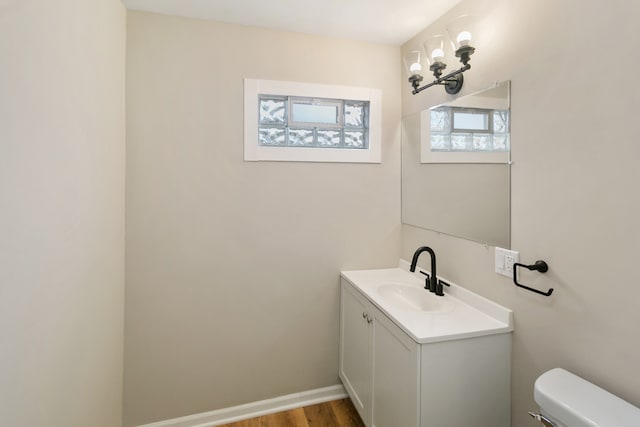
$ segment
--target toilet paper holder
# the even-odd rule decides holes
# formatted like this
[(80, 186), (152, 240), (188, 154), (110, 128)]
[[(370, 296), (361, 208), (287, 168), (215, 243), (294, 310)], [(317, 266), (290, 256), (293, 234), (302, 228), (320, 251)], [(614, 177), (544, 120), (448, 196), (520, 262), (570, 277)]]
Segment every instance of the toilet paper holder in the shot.
[(538, 260), (532, 265), (527, 265), (519, 263), (513, 263), (513, 280), (516, 286), (526, 289), (532, 292), (540, 294), (546, 296), (550, 296), (553, 292), (555, 288), (551, 288), (546, 292), (541, 291), (517, 282), (517, 268), (522, 267), (532, 271), (537, 271), (541, 273), (544, 273), (548, 271), (548, 264), (542, 260)]

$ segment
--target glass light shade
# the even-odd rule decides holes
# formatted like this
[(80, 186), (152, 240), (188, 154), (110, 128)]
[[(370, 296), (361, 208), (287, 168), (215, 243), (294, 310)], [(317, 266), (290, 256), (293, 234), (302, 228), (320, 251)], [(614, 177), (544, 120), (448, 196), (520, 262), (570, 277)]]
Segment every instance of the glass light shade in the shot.
[(422, 52), (418, 50), (414, 50), (406, 53), (403, 58), (403, 59), (408, 76), (418, 75), (422, 76), (423, 72)]
[(424, 46), (427, 53), (427, 60), (430, 67), (437, 62), (442, 64), (446, 63), (445, 58), (445, 36), (441, 35), (436, 35), (430, 37), (425, 41)]
[(447, 31), (453, 47), (454, 51), (457, 51), (460, 47), (472, 46), (475, 20), (472, 15), (462, 15), (451, 22), (447, 27)]

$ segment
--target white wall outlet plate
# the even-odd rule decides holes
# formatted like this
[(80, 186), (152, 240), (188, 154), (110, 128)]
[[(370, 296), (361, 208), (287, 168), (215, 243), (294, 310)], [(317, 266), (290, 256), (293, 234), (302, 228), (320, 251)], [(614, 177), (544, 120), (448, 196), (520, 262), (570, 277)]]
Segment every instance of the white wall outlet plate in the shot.
[(519, 252), (509, 250), (497, 247), (495, 249), (495, 272), (508, 277), (513, 278), (513, 274), (514, 264), (519, 262)]

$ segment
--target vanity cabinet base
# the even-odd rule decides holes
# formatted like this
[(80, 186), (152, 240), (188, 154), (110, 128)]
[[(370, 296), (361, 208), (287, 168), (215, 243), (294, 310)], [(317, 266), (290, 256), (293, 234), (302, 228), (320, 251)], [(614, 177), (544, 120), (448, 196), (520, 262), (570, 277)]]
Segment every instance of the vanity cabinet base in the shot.
[(341, 288), (340, 355), (340, 377), (366, 427), (510, 427), (511, 333), (506, 333), (477, 337), (420, 344), (416, 342), (351, 284), (343, 279)]

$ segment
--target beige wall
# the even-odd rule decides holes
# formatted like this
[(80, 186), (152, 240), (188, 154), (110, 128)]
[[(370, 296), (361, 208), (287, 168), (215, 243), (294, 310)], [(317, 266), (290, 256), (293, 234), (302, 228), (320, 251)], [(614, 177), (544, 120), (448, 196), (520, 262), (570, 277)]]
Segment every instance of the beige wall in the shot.
[[(640, 406), (639, 372), (640, 346), (638, 336), (640, 288), (637, 284), (637, 258), (640, 251), (640, 194), (636, 187), (640, 179), (638, 134), (640, 130), (636, 116), (640, 94), (633, 72), (640, 64), (637, 54), (640, 44), (636, 29), (640, 4), (621, 0), (603, 1), (506, 0), (489, 2), (463, 2), (457, 10), (478, 8), (484, 21), (472, 67), (465, 79), (465, 94), (491, 85), (493, 81), (512, 80), (512, 245), (526, 264), (542, 258), (551, 266), (547, 275), (529, 274), (523, 279), (541, 289), (556, 288), (552, 297), (547, 298), (515, 288), (511, 281), (493, 273), (493, 248), (403, 225), (402, 257), (410, 257), (416, 247), (425, 243), (435, 248), (440, 263), (437, 272), (513, 309), (515, 317), (513, 360), (513, 426), (538, 426), (525, 412), (536, 407), (531, 394), (536, 376), (553, 367), (564, 367)], [(405, 85), (403, 92), (403, 116), (443, 101), (445, 92), (435, 88), (413, 98)], [(447, 21), (447, 17), (435, 23), (434, 28)], [(408, 49), (418, 38), (402, 47)]]
[(0, 425), (15, 427), (51, 426), (56, 427), (113, 427), (121, 424), (124, 260), (125, 11), (120, 2), (112, 0), (62, 1), (7, 0), (0, 3), (0, 263)]
[[(631, 80), (640, 42), (634, 29), (640, 6), (621, 0), (599, 2), (534, 0), (464, 1), (457, 10), (478, 9), (485, 22), (462, 94), (485, 88), (497, 80), (512, 80), (512, 245), (525, 263), (545, 258), (552, 270), (545, 275), (527, 275), (525, 279), (539, 288), (556, 287), (554, 296), (545, 298), (516, 289), (509, 280), (493, 273), (493, 248), (399, 224), (399, 121), (401, 92), (403, 116), (449, 99), (436, 88), (414, 97), (399, 89), (398, 48), (133, 12), (128, 22), (127, 274), (125, 426), (229, 406), (337, 383), (338, 270), (390, 266), (424, 243), (437, 249), (440, 274), (514, 309), (513, 426), (535, 426), (525, 413), (534, 407), (531, 390), (536, 376), (554, 366), (563, 366), (640, 406), (636, 302), (640, 292), (633, 282), (635, 256), (640, 251), (640, 197), (632, 185), (639, 181), (636, 109), (640, 93)], [(64, 2), (7, 1), (0, 4), (0, 193), (3, 197), (0, 212), (0, 326), (4, 344), (0, 353), (0, 411), (3, 425), (113, 426), (120, 425), (122, 332), (124, 139), (123, 131), (124, 11), (118, 1)], [(383, 165), (242, 162), (242, 77), (367, 86), (383, 89)]]
[[(400, 233), (399, 125), (400, 121), (400, 57), (398, 47), (332, 39), (130, 11), (128, 18), (127, 131), (127, 262), (125, 380), (125, 426), (130, 426), (264, 399), (338, 383), (339, 270), (388, 266), (397, 264)], [(243, 161), (243, 81), (244, 77), (373, 87), (383, 90), (383, 164), (341, 164)]]

